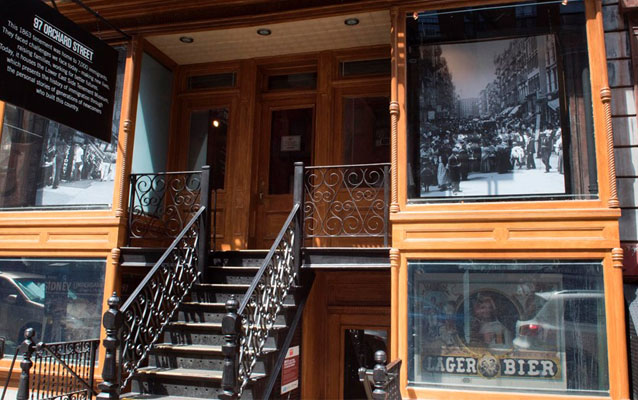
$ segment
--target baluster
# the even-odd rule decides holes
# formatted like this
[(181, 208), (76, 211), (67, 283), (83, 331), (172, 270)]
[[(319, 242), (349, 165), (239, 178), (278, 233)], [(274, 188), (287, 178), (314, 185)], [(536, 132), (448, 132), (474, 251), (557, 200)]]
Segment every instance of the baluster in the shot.
[(94, 394), (94, 386), (95, 376), (94, 378), (95, 371), (96, 353), (99, 342), (95, 341), (90, 341), (90, 352), (88, 360), (89, 365), (88, 363), (87, 367), (89, 376), (88, 382), (90, 386), (89, 393), (90, 394), (89, 399), (92, 399)]
[(31, 358), (35, 349), (35, 345), (32, 339), (35, 333), (32, 328), (28, 328), (25, 332), (25, 340), (22, 344), (24, 348), (23, 358), (20, 364), (21, 370), (22, 371), (20, 377), (18, 391), (16, 398), (18, 400), (27, 400), (29, 397), (29, 391), (30, 387), (29, 382), (30, 375), (30, 370), (33, 365)]
[(390, 168), (388, 165), (384, 165), (383, 168), (384, 194), (384, 247), (387, 247), (389, 243), (389, 217), (390, 195)]
[(304, 166), (303, 162), (295, 162), (294, 169), (293, 204), (298, 204), (299, 208), (295, 224), (294, 233), (294, 247), (293, 251), (294, 265), (294, 272), (299, 273), (299, 268), (302, 264), (301, 257), (301, 248), (303, 245), (303, 225), (304, 221), (303, 206), (304, 198), (303, 187)]
[(204, 165), (201, 172), (200, 191), (200, 206), (205, 207), (206, 208), (199, 223), (199, 229), (198, 233), (199, 237), (198, 247), (198, 271), (201, 278), (207, 269), (208, 265), (208, 255), (210, 247), (210, 226), (211, 222), (210, 203), (210, 166)]
[(127, 245), (130, 246), (131, 244), (131, 239), (132, 235), (130, 231), (132, 226), (133, 220), (133, 215), (136, 196), (137, 175), (131, 173), (130, 178), (130, 183), (131, 187), (130, 192), (130, 203), (128, 209), (128, 226)]
[(103, 317), (103, 325), (106, 330), (106, 336), (102, 343), (106, 349), (103, 369), (102, 374), (103, 382), (99, 384), (100, 392), (97, 397), (99, 399), (105, 399), (114, 400), (119, 399), (119, 370), (117, 364), (116, 354), (119, 346), (119, 332), (123, 324), (123, 315), (119, 310), (120, 300), (115, 291), (108, 301), (109, 309), (105, 313)]
[(219, 397), (225, 400), (237, 399), (238, 389), (237, 376), (239, 367), (238, 362), (238, 334), (240, 330), (241, 321), (237, 313), (239, 307), (239, 303), (233, 294), (230, 299), (226, 302), (225, 307), (227, 312), (224, 316), (222, 322), (222, 332), (225, 339), (225, 343), (222, 347), (222, 352), (224, 356), (222, 383), (223, 392)]
[(374, 400), (387, 400), (387, 393), (386, 389), (388, 376), (386, 368), (386, 364), (387, 360), (386, 353), (382, 350), (375, 352), (374, 359), (376, 363), (373, 370), (373, 379), (375, 388), (372, 394)]

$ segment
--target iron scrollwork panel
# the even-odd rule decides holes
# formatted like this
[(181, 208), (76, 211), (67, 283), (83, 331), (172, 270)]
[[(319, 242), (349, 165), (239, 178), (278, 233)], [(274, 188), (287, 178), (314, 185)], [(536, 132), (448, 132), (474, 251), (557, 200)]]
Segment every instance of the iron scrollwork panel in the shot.
[(198, 217), (169, 253), (159, 267), (154, 269), (145, 279), (142, 284), (122, 308), (124, 319), (124, 325), (121, 349), (122, 361), (122, 380), (121, 387), (125, 387), (128, 383), (136, 369), (140, 367), (146, 358), (149, 351), (159, 338), (180, 304), (191, 289), (198, 278), (197, 262), (198, 258), (198, 230), (202, 218)]
[(38, 343), (33, 354), (33, 363), (31, 385), (31, 398), (45, 399), (88, 399), (92, 397), (92, 390), (96, 357), (96, 351), (99, 345), (99, 339), (53, 343)]
[(182, 231), (186, 224), (200, 207), (201, 189), (201, 172), (184, 172), (180, 173), (131, 174), (131, 196), (129, 228), (131, 238), (159, 239), (174, 238)]
[(389, 178), (388, 166), (384, 164), (317, 167), (307, 167), (304, 182), (304, 227), (307, 237), (371, 237), (384, 236), (387, 228), (386, 210), (388, 206), (385, 194), (386, 182)]

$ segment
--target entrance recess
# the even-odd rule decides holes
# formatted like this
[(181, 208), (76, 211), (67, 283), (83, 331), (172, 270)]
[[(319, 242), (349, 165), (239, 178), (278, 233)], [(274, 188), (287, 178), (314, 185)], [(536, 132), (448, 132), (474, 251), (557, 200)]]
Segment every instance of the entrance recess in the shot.
[(212, 214), (216, 220), (210, 231), (214, 238), (213, 243), (219, 244), (224, 241), (226, 209), (226, 200), (228, 193), (226, 181), (228, 139), (232, 131), (232, 113), (234, 103), (232, 98), (213, 100), (208, 99), (192, 100), (183, 101), (181, 105), (181, 132), (188, 132), (187, 138), (181, 138), (178, 145), (180, 149), (180, 159), (187, 161), (180, 168), (187, 170), (201, 170), (202, 166), (210, 165), (210, 194)]
[(259, 151), (257, 195), (257, 245), (262, 248), (269, 247), (283, 224), (292, 206), (292, 195), (294, 162), (302, 162), (309, 166), (312, 162), (313, 138), (315, 114), (315, 95), (311, 96), (290, 96), (295, 98), (280, 100), (271, 100), (262, 103), (261, 136)]

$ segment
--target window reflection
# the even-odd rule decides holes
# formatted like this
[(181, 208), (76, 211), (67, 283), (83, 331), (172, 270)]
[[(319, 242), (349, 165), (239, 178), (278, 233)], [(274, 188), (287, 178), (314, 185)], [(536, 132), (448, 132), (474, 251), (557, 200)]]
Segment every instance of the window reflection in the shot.
[(35, 332), (34, 341), (54, 342), (91, 339), (99, 337), (103, 293), (105, 260), (29, 259), (1, 259), (0, 264), (0, 337), (5, 337), (5, 356), (12, 356), (16, 348), (24, 339), (24, 333), (27, 328), (33, 328)]
[(607, 357), (602, 266), (597, 262), (426, 262), (411, 261), (409, 265), (409, 358), (408, 371), (410, 384), (419, 385), (467, 386), (490, 388), (531, 388), (548, 391), (606, 391), (608, 387)]

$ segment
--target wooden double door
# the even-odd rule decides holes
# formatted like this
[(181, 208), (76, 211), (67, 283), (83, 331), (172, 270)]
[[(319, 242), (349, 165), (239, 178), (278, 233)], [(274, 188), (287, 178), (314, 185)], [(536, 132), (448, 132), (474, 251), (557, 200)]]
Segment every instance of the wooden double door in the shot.
[[(178, 120), (174, 144), (175, 170), (197, 170), (207, 164), (211, 166), (212, 182), (211, 207), (215, 206), (215, 243), (217, 249), (270, 248), (292, 207), (294, 162), (301, 161), (307, 166), (389, 162), (389, 84), (385, 82), (359, 83), (332, 88), (325, 93), (310, 90), (267, 93), (252, 92), (252, 98), (244, 98), (244, 92), (239, 90), (219, 95), (183, 97), (178, 104)], [(357, 239), (358, 245), (382, 245), (381, 238)], [(322, 245), (349, 245), (348, 240), (322, 240)], [(256, 104), (252, 112), (246, 104)]]
[[(258, 157), (256, 173), (256, 243), (258, 247), (268, 248), (276, 237), (291, 209), (292, 203), (294, 162), (302, 161), (305, 166), (377, 163), (388, 162), (390, 157), (390, 133), (388, 107), (389, 101), (388, 84), (367, 84), (333, 89), (331, 97), (332, 101), (326, 105), (317, 101), (318, 96), (314, 94), (291, 94), (285, 98), (263, 99), (259, 107), (258, 146)], [(317, 239), (314, 244), (338, 246), (351, 244), (351, 239)], [(378, 238), (357, 239), (358, 245), (377, 246), (382, 244), (382, 239)]]

